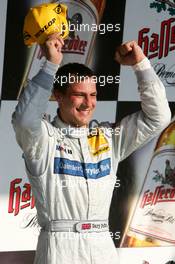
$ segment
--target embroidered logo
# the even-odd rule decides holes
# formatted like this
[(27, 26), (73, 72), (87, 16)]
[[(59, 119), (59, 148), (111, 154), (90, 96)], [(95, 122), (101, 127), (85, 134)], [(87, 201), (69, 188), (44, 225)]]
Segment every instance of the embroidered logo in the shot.
[(168, 15), (174, 16), (175, 14), (175, 0), (155, 0), (151, 3), (150, 4), (150, 8), (156, 8), (157, 12), (159, 13), (163, 11), (163, 12), (167, 12), (170, 14)]
[(109, 144), (103, 133), (100, 129), (99, 130), (97, 127), (95, 135), (94, 132), (91, 136), (91, 133), (88, 137), (89, 148), (91, 153), (94, 155), (92, 156), (96, 156), (109, 151), (110, 149)]

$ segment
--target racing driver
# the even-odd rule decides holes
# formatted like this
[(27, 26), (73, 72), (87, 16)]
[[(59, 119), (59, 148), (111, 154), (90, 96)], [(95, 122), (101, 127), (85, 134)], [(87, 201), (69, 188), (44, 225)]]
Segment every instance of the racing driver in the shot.
[[(23, 150), (26, 169), (36, 201), (37, 216), (38, 222), (41, 227), (34, 264), (119, 264), (119, 258), (108, 228), (108, 217), (113, 189), (115, 185), (118, 162), (124, 159), (139, 147), (159, 133), (170, 121), (170, 111), (166, 97), (164, 87), (152, 68), (149, 61), (135, 41), (131, 41), (123, 44), (117, 49), (115, 57), (119, 64), (132, 66), (136, 75), (142, 104), (142, 110), (126, 117), (115, 127), (105, 122), (94, 130), (89, 129), (89, 124), (96, 106), (96, 84), (93, 80), (93, 72), (84, 65), (75, 63), (59, 67), (63, 57), (61, 50), (63, 42), (58, 34), (52, 34), (46, 41), (43, 47), (47, 61), (42, 68), (31, 81), (29, 81), (20, 98), (12, 118), (13, 125), (18, 143)], [(56, 117), (50, 122), (43, 118), (53, 87), (55, 98), (59, 105)], [(75, 82), (60, 84), (58, 76), (68, 76), (85, 77), (82, 82), (79, 78)]]

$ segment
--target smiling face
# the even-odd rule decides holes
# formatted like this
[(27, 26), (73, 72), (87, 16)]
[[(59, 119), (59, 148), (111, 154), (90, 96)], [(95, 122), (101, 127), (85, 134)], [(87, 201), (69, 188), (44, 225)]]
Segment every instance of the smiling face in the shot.
[(83, 82), (79, 82), (71, 84), (70, 85), (65, 94), (58, 92), (55, 93), (56, 100), (58, 101), (59, 105), (59, 111), (60, 117), (62, 121), (75, 127), (80, 127), (87, 126), (89, 123), (92, 117), (96, 104), (96, 96), (97, 94), (96, 89), (96, 85), (91, 79), (91, 77), (87, 77)]

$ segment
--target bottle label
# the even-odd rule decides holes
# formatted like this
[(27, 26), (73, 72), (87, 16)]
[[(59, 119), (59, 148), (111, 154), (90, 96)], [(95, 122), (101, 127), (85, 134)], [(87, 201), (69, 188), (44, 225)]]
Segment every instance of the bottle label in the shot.
[[(70, 20), (70, 24), (72, 24), (70, 33), (69, 37), (64, 41), (66, 46), (62, 48), (64, 55), (62, 65), (73, 62), (76, 62), (88, 65), (90, 62), (90, 58), (96, 33), (97, 27), (93, 26), (98, 24), (99, 20), (97, 11), (93, 3), (89, 0), (64, 0), (58, 2), (63, 3), (68, 6), (68, 17)], [(27, 79), (32, 79), (40, 69), (45, 61), (45, 57), (43, 55), (39, 45), (36, 45), (36, 47), (32, 53), (32, 59), (30, 64), (27, 68), (23, 78), (18, 96), (19, 96)], [(75, 28), (82, 29), (80, 30), (72, 30)]]
[[(61, 65), (69, 63), (74, 62), (82, 63), (88, 65), (90, 62), (91, 54), (95, 37), (98, 28), (94, 26), (99, 23), (99, 17), (96, 8), (93, 3), (89, 0), (64, 0), (59, 2), (67, 5), (68, 9), (68, 17), (70, 20), (70, 24), (72, 24), (69, 36), (65, 41), (65, 46), (63, 49), (64, 56)], [(45, 61), (45, 57), (43, 55), (39, 45), (37, 44), (35, 48), (31, 48), (32, 50), (30, 57), (27, 64), (23, 79), (20, 86), (18, 97), (19, 98), (21, 92), (25, 84), (27, 79), (31, 80), (42, 67)], [(79, 30), (72, 30), (77, 28)]]
[(98, 14), (96, 9), (94, 5), (91, 1), (82, 1), (80, 0), (76, 1), (64, 0), (59, 2), (61, 2), (68, 6), (68, 11), (69, 25), (70, 33), (68, 39), (64, 40), (65, 44), (63, 48), (64, 57), (63, 60), (63, 64), (71, 62), (88, 63), (89, 58), (97, 29), (94, 25), (98, 25)]
[(168, 146), (163, 146), (160, 151), (156, 152), (152, 159), (151, 165), (150, 166), (141, 192), (140, 197), (135, 210), (134, 215), (131, 222), (130, 230), (138, 233), (171, 243), (175, 243), (175, 182), (175, 149)]

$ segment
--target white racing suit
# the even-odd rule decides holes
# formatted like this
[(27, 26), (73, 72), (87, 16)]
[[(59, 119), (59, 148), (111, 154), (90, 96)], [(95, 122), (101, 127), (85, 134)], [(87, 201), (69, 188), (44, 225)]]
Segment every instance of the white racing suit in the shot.
[[(135, 150), (162, 130), (170, 122), (170, 112), (165, 94), (164, 87), (156, 75), (147, 60), (146, 63), (149, 67), (145, 70), (140, 69), (136, 72), (142, 104), (142, 111), (133, 114), (123, 119), (118, 126), (112, 128), (108, 125), (93, 131), (90, 136), (86, 130), (81, 131), (75, 128), (71, 128), (60, 120), (57, 115), (52, 124), (42, 119), (42, 114), (45, 113), (47, 102), (50, 96), (53, 83), (53, 76), (56, 70), (54, 65), (48, 62), (25, 88), (14, 113), (12, 122), (16, 133), (17, 140), (24, 153), (24, 156), (27, 172), (36, 201), (37, 215), (39, 224), (42, 228), (39, 236), (35, 260), (34, 264), (115, 264), (119, 263), (118, 254), (111, 237), (115, 238), (115, 234), (111, 234), (106, 227), (113, 190), (115, 186), (118, 162), (124, 159)], [(81, 221), (82, 230), (90, 228), (92, 232), (85, 233), (68, 231), (63, 228), (56, 230), (50, 227), (55, 220), (62, 220), (63, 227), (74, 219), (75, 223)], [(101, 228), (104, 232), (100, 232)]]

